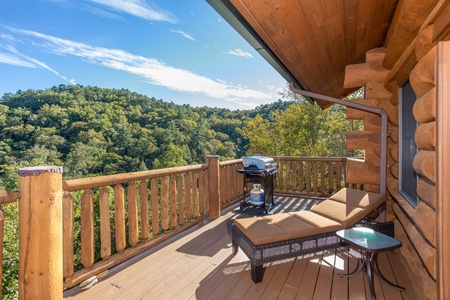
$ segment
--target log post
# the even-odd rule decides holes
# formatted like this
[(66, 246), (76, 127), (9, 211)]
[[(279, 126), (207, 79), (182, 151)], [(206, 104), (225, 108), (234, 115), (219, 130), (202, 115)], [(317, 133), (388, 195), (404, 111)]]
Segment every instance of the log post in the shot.
[(19, 169), (19, 188), (21, 196), (19, 203), (19, 299), (63, 299), (63, 229), (62, 206), (62, 167), (57, 166), (49, 167), (32, 167)]
[[(4, 246), (4, 215), (3, 210), (0, 209), (0, 246), (3, 252)], [(0, 293), (2, 293), (3, 292), (2, 287), (3, 267), (3, 254), (1, 254), (0, 257)]]
[(219, 156), (215, 155), (207, 155), (206, 158), (208, 166), (208, 180), (209, 182), (208, 187), (209, 199), (210, 219), (216, 219), (220, 217), (220, 179)]

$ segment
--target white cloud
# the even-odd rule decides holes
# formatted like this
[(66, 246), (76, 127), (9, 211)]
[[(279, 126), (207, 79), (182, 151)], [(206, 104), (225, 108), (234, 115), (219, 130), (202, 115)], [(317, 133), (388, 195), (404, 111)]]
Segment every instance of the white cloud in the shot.
[(95, 4), (100, 5), (114, 11), (119, 12), (126, 13), (134, 16), (140, 18), (151, 21), (163, 21), (172, 23), (176, 23), (177, 21), (176, 17), (170, 12), (162, 9), (153, 4), (149, 4), (142, 0), (88, 0)]
[(197, 40), (189, 34), (181, 30), (171, 30), (172, 32), (177, 33), (188, 39), (195, 41)]
[(36, 65), (27, 61), (16, 55), (14, 55), (6, 53), (1, 53), (0, 51), (0, 63), (23, 67), (36, 68)]
[(0, 38), (10, 41), (15, 41), (15, 39), (12, 35), (0, 33)]
[[(36, 59), (30, 57), (21, 53), (14, 48), (13, 46), (9, 45), (5, 47), (2, 47), (15, 55), (13, 56), (17, 59), (16, 60), (12, 62), (19, 62), (19, 64), (13, 64), (17, 66), (30, 67), (34, 68), (38, 66), (47, 70), (53, 73), (64, 80), (70, 82), (73, 84), (76, 82), (73, 79), (69, 80), (58, 72), (50, 67), (45, 63)], [(0, 56), (0, 58), (0, 63), (2, 60)], [(4, 55), (8, 56), (8, 54)], [(9, 63), (12, 64), (14, 63)]]
[(239, 56), (249, 59), (248, 58), (254, 57), (251, 54), (240, 49), (236, 49), (234, 50), (229, 50), (228, 49), (227, 54)]
[(135, 16), (136, 17), (151, 21), (158, 21), (174, 23), (178, 22), (177, 18), (172, 13), (161, 8), (154, 4), (149, 4), (144, 0), (86, 0), (82, 1), (60, 0), (43, 0), (45, 1), (52, 2), (65, 7), (75, 7), (83, 9), (91, 13), (105, 17), (116, 19), (120, 19), (120, 16), (114, 13), (123, 13)]
[(45, 51), (60, 55), (70, 55), (78, 57), (90, 63), (110, 68), (127, 72), (138, 76), (144, 79), (148, 83), (161, 86), (173, 90), (195, 94), (203, 94), (209, 97), (231, 101), (238, 101), (234, 99), (241, 99), (241, 101), (249, 102), (248, 99), (262, 100), (271, 98), (271, 95), (260, 91), (225, 83), (225, 81), (213, 80), (207, 77), (196, 74), (190, 71), (169, 66), (163, 62), (154, 58), (148, 58), (130, 53), (119, 49), (111, 49), (93, 46), (39, 33), (34, 31), (24, 30), (8, 27), (8, 29), (16, 33), (22, 34), (39, 39), (39, 43), (34, 43), (34, 45), (45, 49)]

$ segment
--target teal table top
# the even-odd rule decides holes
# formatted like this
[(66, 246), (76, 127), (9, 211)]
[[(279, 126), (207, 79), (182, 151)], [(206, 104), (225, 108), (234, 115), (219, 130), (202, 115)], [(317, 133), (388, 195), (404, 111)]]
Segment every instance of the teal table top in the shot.
[(398, 248), (403, 244), (398, 240), (389, 236), (365, 227), (356, 227), (354, 228), (346, 229), (337, 231), (336, 234), (345, 241), (352, 245), (360, 248), (363, 250), (370, 252), (379, 252), (391, 250)]

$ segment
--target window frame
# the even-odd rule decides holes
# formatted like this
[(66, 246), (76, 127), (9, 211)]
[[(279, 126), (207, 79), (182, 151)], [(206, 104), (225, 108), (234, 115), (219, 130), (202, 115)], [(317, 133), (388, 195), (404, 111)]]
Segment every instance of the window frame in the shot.
[[(419, 200), (417, 193), (417, 187), (419, 176), (414, 170), (413, 165), (413, 159), (419, 150), (415, 144), (414, 135), (418, 125), (417, 121), (415, 121), (412, 107), (417, 99), (418, 98), (411, 86), (409, 79), (399, 87), (399, 163), (399, 192), (412, 207), (417, 207)], [(405, 121), (411, 123), (411, 117), (414, 121), (414, 126), (412, 134), (411, 132), (411, 127), (405, 128), (409, 131), (405, 131), (404, 117), (409, 118), (410, 119)], [(412, 173), (415, 178), (415, 185), (412, 189), (414, 178), (406, 180), (406, 176), (411, 176)], [(404, 155), (409, 156), (408, 164), (405, 167)], [(410, 150), (411, 142), (413, 142), (414, 147), (413, 151)], [(406, 111), (406, 105), (410, 105), (410, 110)], [(408, 145), (403, 145), (408, 139), (409, 141)], [(406, 136), (412, 136), (412, 139), (403, 137)], [(405, 112), (410, 115), (405, 116)], [(408, 100), (408, 104), (404, 102)], [(414, 156), (410, 153), (414, 152)]]

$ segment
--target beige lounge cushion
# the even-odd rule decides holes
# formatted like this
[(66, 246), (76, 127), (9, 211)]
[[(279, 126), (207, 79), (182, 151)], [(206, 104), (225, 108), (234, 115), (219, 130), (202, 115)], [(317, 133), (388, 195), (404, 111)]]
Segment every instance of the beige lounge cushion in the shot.
[(371, 213), (373, 211), (385, 201), (385, 197), (380, 194), (358, 190), (353, 189), (349, 188), (343, 188), (335, 194), (329, 197), (328, 199), (348, 204), (349, 205), (359, 207), (364, 209), (367, 213)]
[(317, 229), (317, 234), (325, 233), (339, 230), (343, 228), (341, 224), (337, 222), (325, 217), (310, 211), (301, 211), (297, 212), (292, 212), (288, 214), (305, 222), (313, 226)]
[(353, 206), (332, 200), (327, 199), (310, 210), (322, 216), (333, 220), (341, 224), (344, 228), (348, 228), (355, 224), (366, 216), (365, 210), (359, 207)]
[(262, 217), (255, 217), (253, 218), (249, 218), (235, 219), (234, 223), (251, 241), (254, 245), (259, 245), (273, 242), (274, 241), (289, 240), (289, 235), (285, 231), (278, 227), (270, 224), (268, 220), (266, 220)]
[(269, 223), (278, 227), (285, 231), (291, 239), (307, 236), (313, 235), (318, 233), (316, 228), (310, 224), (299, 219), (293, 218), (287, 213), (280, 213), (282, 214), (269, 215), (263, 216), (264, 219), (269, 221)]
[(289, 239), (293, 239), (318, 234), (317, 228), (310, 224), (286, 213), (281, 213), (283, 214), (269, 215), (259, 217), (238, 219), (233, 223), (256, 245), (271, 243)]
[(322, 233), (334, 232), (344, 228), (349, 228), (361, 220), (369, 213), (382, 204), (385, 198), (379, 194), (344, 188), (334, 195), (319, 204), (309, 211), (292, 212), (273, 215), (267, 215), (258, 217), (237, 219), (234, 223), (251, 241), (254, 245), (259, 245), (309, 236)]

